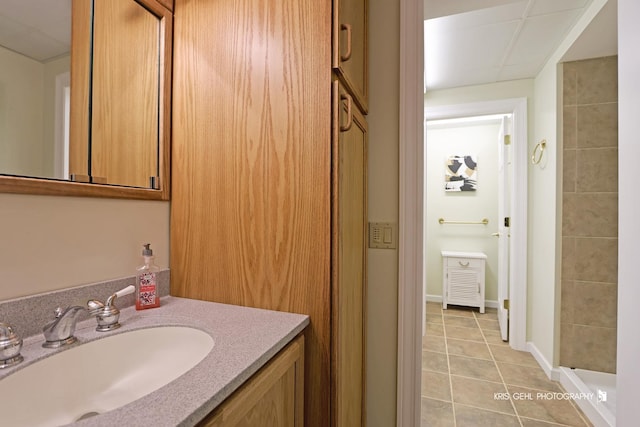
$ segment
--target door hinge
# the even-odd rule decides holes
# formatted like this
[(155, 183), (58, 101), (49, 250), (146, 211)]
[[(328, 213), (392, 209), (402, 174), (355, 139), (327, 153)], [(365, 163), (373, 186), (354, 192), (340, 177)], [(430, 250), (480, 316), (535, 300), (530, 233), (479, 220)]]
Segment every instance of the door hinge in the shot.
[(504, 226), (506, 227), (510, 227), (510, 217), (505, 217), (504, 220)]
[(511, 143), (511, 135), (507, 134), (508, 135), (504, 135), (504, 145), (510, 145)]
[(503, 307), (505, 310), (509, 310), (510, 302), (509, 304), (509, 299), (504, 299), (503, 302)]

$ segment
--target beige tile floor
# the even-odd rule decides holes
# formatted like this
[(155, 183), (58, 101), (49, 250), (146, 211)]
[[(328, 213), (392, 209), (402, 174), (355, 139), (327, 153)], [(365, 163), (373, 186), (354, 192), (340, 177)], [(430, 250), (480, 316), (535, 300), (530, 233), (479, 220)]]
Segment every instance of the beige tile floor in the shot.
[(495, 309), (487, 309), (483, 315), (477, 309), (450, 306), (445, 311), (439, 303), (427, 303), (427, 323), (426, 334), (423, 339), (422, 366), (422, 388), (421, 427), (451, 426), (458, 427), (494, 427), (511, 426), (534, 427), (569, 426), (592, 426), (573, 401), (562, 399), (564, 391), (558, 382), (549, 380), (531, 354), (514, 350), (501, 340)]

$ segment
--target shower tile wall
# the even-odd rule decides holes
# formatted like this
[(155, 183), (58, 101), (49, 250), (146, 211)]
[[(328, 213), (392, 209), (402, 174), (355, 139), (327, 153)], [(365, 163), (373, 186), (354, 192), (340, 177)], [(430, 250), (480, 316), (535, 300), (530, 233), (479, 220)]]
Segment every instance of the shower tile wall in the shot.
[(561, 328), (560, 365), (612, 373), (616, 371), (617, 274), (618, 212), (618, 183), (617, 56), (564, 63), (563, 71), (563, 173), (561, 307)]

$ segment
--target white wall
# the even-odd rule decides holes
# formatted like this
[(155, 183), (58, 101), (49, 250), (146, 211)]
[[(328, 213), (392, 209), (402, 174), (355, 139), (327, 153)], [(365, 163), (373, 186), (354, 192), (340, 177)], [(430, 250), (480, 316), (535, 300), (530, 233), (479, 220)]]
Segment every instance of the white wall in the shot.
[(640, 45), (640, 28), (637, 21), (640, 16), (640, 3), (636, 0), (618, 0), (618, 34), (619, 52), (618, 56), (619, 94), (619, 157), (620, 161), (619, 176), (619, 247), (618, 251), (619, 263), (618, 277), (617, 398), (617, 425), (622, 426), (636, 425), (638, 421), (638, 408), (637, 397), (640, 386), (640, 341), (638, 337), (638, 326), (640, 322), (640, 311), (638, 307), (640, 292), (637, 270), (638, 256), (637, 243), (640, 238), (640, 224), (638, 220), (638, 208), (640, 204), (640, 192), (638, 191), (636, 174), (633, 167), (628, 167), (633, 159), (640, 159), (640, 145), (639, 141), (640, 129), (640, 57), (638, 49)]
[(40, 176), (54, 177), (55, 146), (56, 94), (56, 77), (65, 72), (70, 72), (70, 55), (64, 57), (58, 58), (44, 64), (44, 89), (43, 116), (43, 134), (42, 138), (43, 142), (42, 175)]
[(134, 275), (136, 266), (141, 264), (142, 243), (152, 243), (157, 265), (164, 268), (169, 267), (169, 202), (149, 201), (0, 194), (0, 301), (21, 296), (72, 287), (88, 283)]
[[(400, 4), (395, 0), (379, 0), (369, 3), (369, 111), (368, 118), (369, 149), (368, 215), (371, 222), (397, 222), (399, 215), (399, 67), (399, 26)], [(398, 318), (397, 314), (398, 294), (398, 251), (387, 249), (368, 249), (367, 327), (366, 386), (367, 397), (366, 410), (367, 425), (373, 427), (395, 426), (396, 414), (396, 387)]]
[(559, 98), (561, 94), (561, 69), (558, 65), (563, 56), (608, 0), (594, 0), (587, 10), (550, 58), (534, 81), (535, 114), (534, 135), (529, 141), (529, 153), (542, 138), (547, 140), (547, 148), (541, 164), (529, 168), (528, 256), (527, 339), (542, 358), (547, 367), (558, 366), (559, 354), (560, 300), (559, 266), (560, 238), (557, 230), (561, 220), (561, 204), (558, 200), (562, 193), (557, 167), (560, 163), (558, 157), (562, 153), (561, 134), (561, 104)]
[[(426, 150), (426, 219), (425, 226), (427, 241), (425, 257), (428, 296), (442, 296), (442, 250), (473, 252), (482, 252), (487, 255), (485, 300), (497, 301), (498, 239), (489, 235), (497, 230), (498, 212), (498, 141), (500, 122), (495, 119), (491, 122), (477, 122), (462, 124), (453, 124), (427, 125)], [(469, 155), (474, 155), (478, 162), (478, 186), (476, 192), (444, 192), (445, 159), (452, 155)], [(440, 217), (451, 220), (479, 221), (483, 218), (489, 219), (489, 225), (456, 225), (438, 224)]]
[(55, 83), (56, 75), (70, 70), (70, 55), (46, 63), (42, 63), (1, 47), (0, 48), (0, 120), (0, 173), (44, 177), (54, 177)]
[(0, 173), (41, 176), (42, 154), (43, 117), (44, 73), (42, 64), (21, 55), (0, 47), (0, 112)]
[(549, 364), (553, 364), (555, 331), (555, 310), (559, 303), (556, 294), (556, 211), (559, 205), (556, 199), (557, 175), (556, 169), (557, 133), (557, 73), (555, 63), (546, 67), (535, 80), (535, 129), (534, 138), (529, 141), (529, 152), (532, 152), (536, 144), (543, 139), (547, 139), (547, 147), (540, 165), (530, 166), (528, 176), (529, 186), (528, 239), (527, 340), (533, 343)]
[(506, 99), (519, 98), (527, 98), (528, 126), (528, 135), (530, 140), (533, 136), (534, 120), (534, 79), (522, 79), (511, 81), (449, 89), (430, 91), (425, 94), (425, 108), (431, 108), (436, 107)]

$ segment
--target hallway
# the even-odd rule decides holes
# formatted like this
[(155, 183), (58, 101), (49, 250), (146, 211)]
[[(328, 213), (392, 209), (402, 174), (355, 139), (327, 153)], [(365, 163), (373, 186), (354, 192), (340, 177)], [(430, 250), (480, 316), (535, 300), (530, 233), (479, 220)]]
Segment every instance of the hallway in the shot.
[(450, 306), (447, 310), (442, 310), (442, 304), (429, 302), (426, 309), (427, 323), (426, 334), (423, 339), (422, 366), (422, 427), (451, 426), (459, 427), (504, 426), (540, 427), (563, 426), (592, 426), (572, 401), (567, 400), (563, 390), (559, 383), (549, 380), (534, 358), (528, 353), (514, 350), (501, 340), (495, 309), (488, 308), (485, 314), (480, 314), (477, 309)]

